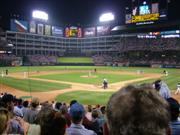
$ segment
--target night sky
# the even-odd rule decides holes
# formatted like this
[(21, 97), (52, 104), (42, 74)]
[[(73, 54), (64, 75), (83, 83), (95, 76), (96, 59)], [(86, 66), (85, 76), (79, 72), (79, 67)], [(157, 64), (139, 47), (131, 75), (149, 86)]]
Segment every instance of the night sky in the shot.
[[(64, 25), (77, 25), (86, 26), (96, 24), (98, 23), (98, 19), (100, 15), (104, 12), (108, 12), (109, 11), (114, 13), (116, 17), (116, 22), (123, 25), (125, 21), (125, 7), (130, 4), (130, 0), (0, 0), (0, 13), (1, 19), (6, 18), (10, 16), (13, 16), (13, 14), (18, 14), (20, 18), (25, 20), (30, 19), (32, 11), (32, 10), (37, 9), (43, 10), (47, 12), (49, 15), (49, 22), (50, 24), (63, 26)], [(174, 20), (180, 20), (180, 0), (167, 0), (170, 1), (169, 6), (169, 15), (168, 17), (169, 21)]]

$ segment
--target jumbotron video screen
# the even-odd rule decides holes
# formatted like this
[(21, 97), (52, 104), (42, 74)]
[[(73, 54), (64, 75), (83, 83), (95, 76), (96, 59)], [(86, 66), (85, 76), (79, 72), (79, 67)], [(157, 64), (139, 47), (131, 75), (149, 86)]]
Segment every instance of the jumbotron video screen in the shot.
[(128, 7), (126, 7), (126, 14), (125, 23), (128, 24), (151, 24), (158, 21), (162, 21), (167, 19), (167, 2), (164, 0), (165, 1), (159, 0), (132, 0), (132, 5)]

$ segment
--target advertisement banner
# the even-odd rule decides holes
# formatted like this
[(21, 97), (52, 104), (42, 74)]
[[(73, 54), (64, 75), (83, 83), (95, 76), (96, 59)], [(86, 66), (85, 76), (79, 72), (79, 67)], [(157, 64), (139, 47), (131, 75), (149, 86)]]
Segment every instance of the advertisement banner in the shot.
[(70, 29), (67, 27), (65, 30), (65, 37), (69, 37), (70, 35)]
[(78, 38), (82, 38), (82, 28), (78, 28), (78, 32), (77, 36)]
[(126, 14), (125, 22), (126, 21), (125, 23), (127, 24), (130, 24), (132, 19), (132, 15), (130, 14)]
[(33, 21), (31, 21), (29, 25), (30, 29), (29, 30), (30, 33), (36, 33), (36, 23)]
[(44, 25), (42, 24), (38, 24), (38, 28), (37, 33), (41, 35), (45, 34), (44, 33)]
[(97, 26), (97, 36), (101, 36), (109, 34), (111, 30), (110, 31), (110, 26)]
[(52, 35), (54, 36), (58, 36), (62, 37), (63, 35), (63, 29), (59, 27), (55, 26), (52, 26)]
[(132, 18), (132, 22), (135, 23), (149, 21), (157, 21), (158, 20), (160, 16), (159, 13), (154, 13), (156, 14), (148, 14), (137, 16), (133, 16)]
[(96, 35), (96, 28), (95, 27), (91, 27), (89, 28), (85, 28), (84, 31), (84, 37), (95, 37)]
[(152, 14), (157, 13), (159, 13), (159, 4), (158, 3), (154, 3), (153, 2), (152, 7), (151, 11), (152, 9)]
[(45, 25), (45, 35), (49, 35), (50, 37), (51, 33), (51, 26), (49, 25)]
[(28, 32), (28, 22), (20, 20), (12, 19), (11, 18), (11, 22), (10, 27), (11, 31), (22, 32)]

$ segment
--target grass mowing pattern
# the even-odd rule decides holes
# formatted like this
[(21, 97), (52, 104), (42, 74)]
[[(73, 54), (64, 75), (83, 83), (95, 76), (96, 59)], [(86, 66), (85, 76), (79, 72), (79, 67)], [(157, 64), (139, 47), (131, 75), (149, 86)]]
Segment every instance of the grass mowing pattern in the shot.
[(106, 71), (113, 70), (111, 71), (115, 70), (115, 71), (119, 70), (119, 68), (115, 68), (103, 66), (102, 67), (100, 66), (101, 67), (97, 66), (23, 66), (21, 67), (0, 67), (0, 71), (4, 71), (5, 74), (5, 70), (8, 69), (9, 71), (9, 73), (22, 72), (26, 72), (30, 71), (28, 72), (43, 71), (54, 71), (69, 70), (85, 70), (89, 71), (90, 70), (94, 70), (95, 67), (98, 71), (100, 70), (104, 70), (102, 71), (108, 70)]
[(59, 59), (58, 57), (58, 62), (61, 63), (93, 63), (93, 62), (92, 58), (88, 57), (60, 57)]
[(68, 92), (60, 95), (56, 97), (56, 101), (64, 102), (69, 103), (70, 103), (70, 101), (74, 99), (81, 103), (82, 104), (86, 104), (86, 105), (88, 104), (95, 105), (97, 104), (106, 105), (110, 97), (113, 93), (114, 92), (96, 92), (80, 91), (76, 91), (74, 92)]
[(59, 90), (67, 88), (70, 88), (70, 85), (65, 84), (53, 83), (46, 82), (33, 80), (27, 79), (22, 79), (24, 80), (18, 79), (7, 77), (3, 77), (5, 78), (0, 78), (0, 82), (3, 84), (4, 84), (13, 88), (19, 89), (20, 90), (29, 92), (31, 89), (31, 92), (45, 92), (55, 90)]
[(137, 67), (116, 67), (100, 66), (28, 66), (30, 67), (26, 66), (21, 66), (23, 67), (0, 67), (0, 71), (5, 71), (7, 68), (9, 71), (9, 73), (20, 72), (26, 72), (31, 71), (29, 72), (36, 71), (56, 71), (68, 69), (71, 70), (94, 70), (94, 68), (96, 68), (98, 72), (99, 70), (104, 71), (120, 71), (135, 72), (136, 74), (137, 70), (142, 70), (146, 73), (162, 73), (164, 69), (165, 70), (166, 70), (170, 73), (176, 73), (180, 74), (180, 69), (171, 69), (157, 68), (153, 68)]
[(80, 76), (88, 76), (88, 72), (86, 73), (72, 73), (60, 74), (44, 75), (40, 76), (36, 76), (35, 78), (48, 79), (53, 80), (64, 81), (80, 83), (89, 84), (94, 84), (98, 85), (102, 84), (102, 82), (104, 78), (108, 79), (109, 84), (110, 83), (113, 83), (123, 81), (137, 79), (137, 78), (141, 78), (141, 76), (135, 75), (124, 75), (108, 74), (103, 74), (99, 73), (95, 74), (90, 74), (93, 75), (98, 76), (95, 78), (90, 78), (86, 77), (86, 78)]
[[(136, 73), (138, 69), (139, 70), (142, 70), (146, 73), (161, 73), (161, 75), (163, 71), (166, 70), (169, 72), (169, 75), (170, 76), (161, 78), (162, 79), (166, 81), (170, 88), (170, 89), (175, 90), (177, 86), (177, 82), (178, 84), (180, 81), (180, 69), (168, 68), (169, 69), (161, 68), (153, 68), (135, 67), (116, 67), (98, 66), (34, 66), (26, 67), (28, 66), (25, 66), (21, 67), (0, 67), (0, 74), (3, 69), (4, 73), (7, 68), (9, 71), (9, 73), (20, 72), (24, 72), (31, 71), (29, 72), (36, 71), (59, 71), (67, 69), (70, 70), (87, 70), (87, 73), (89, 70), (93, 70), (95, 67), (97, 70), (98, 71), (117, 71), (124, 72), (122, 71), (132, 72)], [(147, 82), (154, 82), (151, 80), (149, 81), (144, 81)], [(143, 80), (142, 82), (144, 82)]]

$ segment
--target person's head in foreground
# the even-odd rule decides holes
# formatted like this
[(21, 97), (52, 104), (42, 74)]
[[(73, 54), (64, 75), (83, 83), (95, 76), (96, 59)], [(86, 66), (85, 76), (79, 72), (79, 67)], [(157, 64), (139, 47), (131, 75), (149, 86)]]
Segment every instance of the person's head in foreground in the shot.
[(56, 111), (49, 107), (44, 107), (39, 113), (37, 117), (37, 124), (39, 124), (41, 128), (41, 135), (64, 135), (65, 133), (66, 124), (66, 120), (65, 119), (61, 113)]
[(180, 113), (180, 105), (177, 100), (173, 98), (171, 98), (167, 99), (167, 100), (170, 106), (171, 120), (172, 121), (177, 121)]
[(85, 114), (85, 110), (83, 106), (84, 105), (78, 104), (80, 103), (77, 103), (73, 104), (70, 108), (70, 115), (73, 123), (76, 124), (81, 124), (83, 117), (84, 119)]
[(34, 108), (38, 107), (39, 103), (39, 99), (35, 97), (34, 97), (31, 102), (31, 107)]
[(109, 131), (111, 135), (165, 135), (168, 128), (169, 118), (169, 107), (167, 102), (151, 87), (147, 85), (142, 85), (144, 86), (128, 86), (121, 89), (119, 91), (112, 95), (108, 103), (107, 108), (107, 115)]
[(13, 103), (15, 99), (13, 95), (9, 94), (5, 94), (2, 98), (1, 100), (2, 104), (2, 106), (8, 110), (8, 111), (12, 113), (14, 108), (14, 103)]
[(8, 125), (9, 115), (8, 110), (4, 108), (0, 108), (0, 135), (4, 133), (5, 133), (5, 131)]

